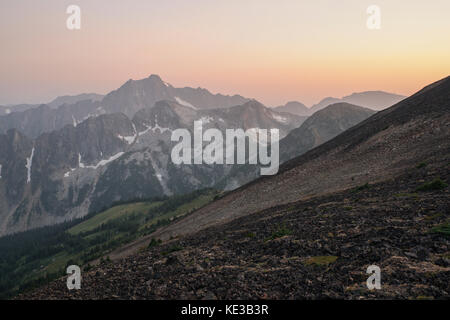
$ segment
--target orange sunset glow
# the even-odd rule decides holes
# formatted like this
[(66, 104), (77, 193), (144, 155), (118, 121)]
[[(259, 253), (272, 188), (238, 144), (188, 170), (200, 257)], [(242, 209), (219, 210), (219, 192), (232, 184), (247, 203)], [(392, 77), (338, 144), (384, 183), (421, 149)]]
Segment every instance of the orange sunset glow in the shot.
[[(213, 1), (199, 0), (150, 1), (74, 0), (2, 0), (0, 18), (1, 59), (0, 104), (47, 102), (59, 95), (86, 92), (108, 93), (130, 79), (140, 79), (156, 73), (174, 86), (204, 87), (215, 93), (238, 94), (257, 99), (269, 107), (295, 100), (311, 105), (328, 96), (339, 97), (364, 90), (382, 90), (404, 95), (410, 95), (425, 85), (450, 74), (450, 4), (449, 0), (421, 1), (350, 0), (342, 1), (260, 0), (256, 1), (246, 0)], [(71, 3), (81, 7), (82, 19), (81, 30), (67, 30), (66, 25), (66, 9)], [(377, 4), (381, 10), (381, 30), (367, 29), (367, 6)]]

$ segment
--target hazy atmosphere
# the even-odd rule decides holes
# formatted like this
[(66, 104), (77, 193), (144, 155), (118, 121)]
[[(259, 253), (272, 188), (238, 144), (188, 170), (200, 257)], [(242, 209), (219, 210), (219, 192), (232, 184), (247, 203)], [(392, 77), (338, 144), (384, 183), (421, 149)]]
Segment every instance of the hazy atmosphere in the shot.
[[(348, 0), (344, 1), (264, 1), (217, 1), (195, 0), (156, 1), (142, 0), (124, 1), (112, 0), (82, 1), (40, 0), (2, 0), (0, 14), (0, 74), (0, 104), (45, 103), (60, 95), (87, 92), (106, 93), (116, 88), (129, 79), (140, 79), (156, 73), (174, 86), (206, 87), (213, 92), (232, 94), (238, 93), (256, 99), (269, 106), (281, 105), (290, 100), (297, 100), (310, 105), (327, 96), (341, 97), (353, 92), (369, 90), (383, 90), (404, 95), (409, 95), (432, 81), (446, 76), (450, 69), (450, 42), (448, 41), (450, 2), (446, 0), (424, 1), (376, 1), (381, 10), (381, 30), (369, 30), (366, 25), (367, 16), (366, 9), (373, 1)], [(81, 30), (70, 31), (66, 27), (67, 5), (75, 4), (81, 7)]]
[[(337, 303), (329, 307), (310, 302), (323, 300), (450, 300), (450, 0), (157, 0), (0, 0), (0, 300), (149, 300), (145, 303), (91, 305), (104, 317), (107, 310), (127, 318), (140, 307), (169, 319), (291, 319), (293, 314), (336, 315)], [(345, 317), (355, 314), (353, 305), (347, 303)], [(408, 303), (408, 312), (424, 307)], [(12, 303), (12, 311), (25, 310)]]

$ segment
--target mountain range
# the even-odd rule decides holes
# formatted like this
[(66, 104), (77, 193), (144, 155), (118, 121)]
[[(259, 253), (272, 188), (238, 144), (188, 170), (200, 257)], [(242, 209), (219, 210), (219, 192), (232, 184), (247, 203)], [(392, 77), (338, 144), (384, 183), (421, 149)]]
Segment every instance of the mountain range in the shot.
[[(268, 108), (256, 101), (238, 96), (213, 95), (204, 89), (175, 88), (154, 74), (147, 78), (136, 81), (130, 80), (118, 89), (103, 97), (93, 94), (59, 98), (49, 105), (42, 105), (20, 112), (14, 112), (0, 118), (0, 177), (0, 235), (58, 223), (81, 217), (109, 206), (116, 202), (188, 193), (201, 188), (213, 187), (231, 190), (257, 177), (259, 167), (255, 165), (240, 166), (226, 165), (174, 165), (170, 159), (170, 153), (175, 143), (170, 140), (173, 129), (184, 128), (192, 133), (194, 121), (201, 120), (205, 129), (216, 128), (224, 134), (226, 129), (280, 129), (281, 161), (292, 158), (332, 138), (372, 114), (370, 110), (347, 104), (332, 106), (309, 118)], [(246, 160), (253, 156), (247, 153)]]
[[(131, 119), (135, 113), (144, 108), (152, 107), (158, 101), (165, 100), (177, 102), (182, 105), (195, 109), (211, 109), (226, 108), (243, 104), (251, 99), (236, 95), (232, 96), (210, 93), (207, 89), (186, 87), (182, 88), (176, 88), (164, 81), (157, 75), (152, 75), (147, 78), (139, 80), (129, 80), (120, 87), (104, 96), (93, 93), (58, 97), (47, 104), (6, 106), (0, 106), (0, 133), (5, 133), (10, 129), (15, 128), (31, 138), (37, 138), (40, 134), (63, 128), (66, 125), (71, 124), (76, 125), (90, 117), (94, 117), (101, 114), (118, 113), (123, 113)], [(403, 96), (379, 91), (367, 91), (346, 96), (341, 99), (333, 98), (326, 98), (317, 104), (309, 108), (299, 102), (292, 101), (285, 105), (273, 109), (274, 111), (306, 117), (323, 108), (333, 103), (344, 102), (376, 110), (381, 110), (403, 99)]]
[(147, 78), (139, 80), (129, 80), (120, 87), (104, 96), (93, 94), (83, 94), (75, 96), (60, 96), (48, 104), (38, 105), (13, 106), (0, 108), (0, 133), (6, 133), (10, 128), (15, 128), (31, 138), (37, 138), (40, 134), (60, 129), (69, 124), (75, 125), (91, 117), (95, 117), (102, 114), (122, 113), (131, 119), (135, 113), (144, 108), (150, 108), (158, 101), (164, 100), (173, 101), (192, 109), (208, 109), (225, 108), (243, 104), (250, 100), (239, 95), (231, 96), (210, 93), (208, 90), (200, 88), (195, 89), (190, 87), (176, 88), (165, 82), (157, 75), (152, 75)]
[[(58, 223), (81, 217), (109, 206), (116, 202), (188, 193), (201, 188), (213, 187), (225, 190), (232, 190), (257, 178), (260, 170), (259, 165), (174, 165), (170, 160), (170, 152), (175, 143), (170, 140), (171, 131), (178, 128), (185, 128), (192, 132), (194, 121), (202, 120), (205, 128), (217, 128), (224, 134), (226, 129), (276, 128), (280, 130), (280, 159), (282, 163), (311, 150), (371, 116), (375, 112), (369, 109), (343, 102), (330, 105), (320, 110), (309, 117), (304, 115), (307, 107), (294, 101), (280, 108), (267, 108), (258, 102), (238, 95), (230, 96), (212, 94), (204, 88), (175, 88), (156, 75), (140, 80), (129, 80), (119, 88), (104, 96), (93, 94), (59, 97), (47, 105), (35, 106), (21, 112), (13, 112), (0, 117), (0, 150), (5, 150), (0, 157), (0, 234), (7, 234)], [(400, 96), (377, 92), (366, 92), (345, 97), (341, 100), (354, 100), (377, 108)]]
[[(192, 132), (194, 121), (202, 121), (205, 130), (214, 127), (225, 133), (226, 129), (241, 128), (245, 130), (252, 128), (270, 129), (278, 128), (282, 138), (303, 122), (304, 118), (276, 112), (253, 100), (232, 108), (199, 110), (168, 100), (156, 102), (153, 106), (141, 109), (130, 119), (123, 113), (102, 114), (40, 135), (34, 140), (21, 133), (20, 128), (8, 130), (6, 134), (0, 135), (0, 163), (1, 167), (0, 192), (0, 232), (4, 234), (61, 222), (86, 215), (90, 212), (99, 210), (118, 201), (187, 193), (200, 188), (211, 187), (226, 177), (232, 166), (224, 165), (174, 165), (169, 157), (174, 143), (170, 140), (173, 129), (185, 128)], [(46, 105), (29, 111), (45, 108), (50, 118), (53, 113)], [(80, 102), (81, 105), (96, 105), (100, 102)], [(64, 105), (57, 110), (63, 110), (68, 106)]]

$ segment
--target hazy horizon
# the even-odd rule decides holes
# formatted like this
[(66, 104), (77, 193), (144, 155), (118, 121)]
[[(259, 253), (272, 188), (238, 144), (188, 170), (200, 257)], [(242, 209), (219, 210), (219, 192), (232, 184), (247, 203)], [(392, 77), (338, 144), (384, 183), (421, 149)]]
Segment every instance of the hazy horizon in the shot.
[[(130, 80), (136, 81), (146, 79), (144, 78), (137, 79), (128, 79), (122, 83), (119, 87), (112, 89), (102, 93), (96, 92), (88, 92), (90, 91), (82, 92), (77, 92), (70, 94), (61, 94), (54, 96), (50, 98), (45, 101), (35, 101), (14, 103), (2, 104), (0, 101), (0, 106), (4, 106), (8, 107), (23, 104), (47, 104), (51, 102), (57, 98), (67, 96), (75, 96), (85, 94), (94, 94), (105, 95), (117, 89), (127, 81)], [(317, 101), (311, 104), (307, 104), (300, 100), (293, 100), (285, 101), (279, 104), (275, 105), (265, 105), (268, 107), (276, 107), (284, 105), (290, 102), (299, 102), (305, 104), (305, 106), (309, 108), (327, 98), (342, 98), (349, 95), (354, 94), (365, 92), (375, 92), (375, 91), (401, 95), (395, 92), (388, 91), (384, 90), (365, 90), (367, 91), (355, 92), (350, 92), (341, 96), (329, 97), (331, 96), (325, 96), (321, 98)], [(206, 87), (200, 87), (200, 88), (209, 90), (213, 94), (225, 94), (222, 92), (212, 92)], [(158, 76), (165, 82), (171, 85), (174, 85), (169, 81), (168, 81), (159, 75)], [(257, 97), (250, 97), (244, 96), (245, 98), (254, 99), (262, 103)], [(240, 95), (240, 92), (227, 94), (231, 96), (234, 95)], [(180, 88), (185, 87), (190, 87), (188, 84), (179, 86)], [(177, 85), (173, 87), (178, 87)], [(417, 91), (421, 89), (420, 87)]]
[[(340, 98), (355, 92), (379, 90), (409, 96), (426, 85), (450, 74), (450, 42), (445, 40), (450, 30), (450, 2), (442, 0), (434, 1), (432, 5), (418, 1), (364, 1), (351, 0), (340, 3), (333, 1), (284, 1), (278, 4), (270, 0), (213, 2), (204, 0), (187, 1), (177, 0), (169, 2), (136, 0), (127, 2), (100, 0), (96, 1), (44, 0), (39, 2), (23, 0), (3, 0), (0, 15), (0, 40), (5, 49), (0, 52), (0, 105), (27, 103), (46, 103), (58, 96), (93, 92), (103, 94), (114, 90), (131, 78), (137, 80), (156, 73), (175, 87), (203, 87), (214, 93), (237, 94), (256, 99), (268, 106), (282, 105), (289, 101), (299, 101), (310, 106), (329, 96)], [(81, 7), (81, 30), (71, 31), (66, 28), (66, 8), (73, 3)], [(368, 5), (377, 4), (381, 10), (381, 30), (369, 30), (366, 25)]]

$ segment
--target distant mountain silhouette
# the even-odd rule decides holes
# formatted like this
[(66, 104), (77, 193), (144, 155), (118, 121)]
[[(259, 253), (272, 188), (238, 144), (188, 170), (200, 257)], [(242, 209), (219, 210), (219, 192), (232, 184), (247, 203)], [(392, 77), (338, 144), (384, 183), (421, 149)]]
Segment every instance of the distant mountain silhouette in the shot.
[(345, 102), (356, 105), (372, 109), (377, 111), (382, 110), (395, 104), (404, 99), (406, 97), (399, 95), (395, 94), (381, 91), (365, 91), (367, 92), (354, 93), (350, 95), (344, 97), (340, 99), (338, 98), (329, 97), (322, 100), (317, 104), (311, 106), (310, 111), (311, 114), (317, 111), (322, 109), (331, 104), (341, 102)]
[(309, 109), (303, 104), (299, 102), (295, 101), (291, 101), (284, 105), (285, 106), (280, 106), (273, 109), (279, 112), (285, 112), (301, 116), (307, 116), (311, 114)]

